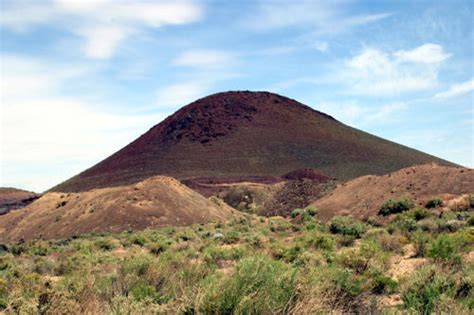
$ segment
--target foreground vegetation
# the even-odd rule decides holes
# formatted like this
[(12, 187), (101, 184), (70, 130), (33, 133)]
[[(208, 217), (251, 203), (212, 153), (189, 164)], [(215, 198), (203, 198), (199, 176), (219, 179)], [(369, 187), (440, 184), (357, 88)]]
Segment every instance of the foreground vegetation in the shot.
[(474, 218), (469, 211), (448, 213), (441, 218), (424, 209), (412, 209), (396, 214), (391, 223), (383, 227), (375, 225), (375, 220), (359, 221), (349, 217), (336, 217), (326, 224), (318, 222), (316, 209), (307, 208), (294, 211), (291, 219), (258, 217), (254, 215), (243, 215), (230, 222), (114, 234), (90, 235), (55, 241), (37, 241), (8, 244), (0, 255), (0, 308), (4, 313), (40, 314), (148, 314), (152, 313), (251, 314), (287, 313), (292, 314), (325, 313), (332, 311), (343, 313), (469, 313), (474, 311), (474, 268), (472, 251), (474, 244)]

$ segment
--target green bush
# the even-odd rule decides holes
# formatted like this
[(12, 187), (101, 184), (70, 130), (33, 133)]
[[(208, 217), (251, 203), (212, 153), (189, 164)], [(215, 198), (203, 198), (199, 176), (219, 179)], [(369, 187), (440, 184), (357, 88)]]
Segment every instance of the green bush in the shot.
[(405, 198), (394, 199), (390, 199), (384, 202), (381, 206), (379, 211), (379, 215), (387, 216), (387, 215), (399, 213), (406, 211), (407, 211), (413, 207), (414, 205), (413, 201), (409, 198), (403, 197)]
[(313, 220), (313, 218), (317, 213), (317, 209), (312, 206), (308, 206), (307, 208), (301, 209), (298, 208), (291, 212), (291, 217), (294, 218), (300, 217), (303, 222), (309, 221)]
[(275, 261), (263, 256), (256, 256), (243, 259), (237, 264), (235, 272), (230, 277), (211, 277), (206, 287), (206, 293), (199, 306), (200, 312), (208, 314), (260, 314), (287, 313), (291, 305), (291, 302), (294, 297), (296, 269), (287, 266), (283, 263)]
[(434, 198), (429, 199), (425, 205), (426, 208), (428, 209), (435, 208), (439, 207), (443, 205), (443, 200), (438, 197), (434, 197)]
[(406, 212), (406, 216), (415, 220), (415, 221), (419, 221), (427, 218), (431, 215), (430, 212), (425, 209), (421, 208), (416, 208)]
[(396, 290), (398, 286), (397, 282), (391, 278), (383, 275), (378, 275), (373, 278), (372, 283), (372, 292), (376, 294), (392, 294), (397, 291)]
[(470, 226), (474, 226), (474, 216), (470, 216), (467, 221), (467, 225)]
[(404, 307), (409, 310), (417, 312), (421, 314), (430, 314), (435, 311), (441, 299), (442, 295), (451, 293), (454, 288), (454, 282), (447, 277), (443, 273), (433, 269), (434, 268), (424, 268), (419, 271), (415, 271), (405, 289), (401, 294), (402, 301), (404, 302)]
[(299, 208), (296, 209), (291, 212), (291, 218), (295, 218), (303, 213), (303, 210)]
[(147, 242), (145, 237), (141, 235), (134, 235), (136, 236), (132, 237), (131, 242), (132, 244), (140, 246), (144, 246), (146, 243)]
[(447, 261), (457, 261), (461, 258), (458, 254), (459, 245), (457, 239), (451, 235), (441, 234), (433, 241), (430, 248), (428, 252), (428, 256), (436, 260)]
[(334, 238), (328, 235), (320, 234), (321, 233), (316, 233), (311, 235), (310, 235), (305, 238), (305, 242), (307, 245), (316, 249), (328, 250), (331, 251), (333, 250), (335, 246), (335, 242)]
[(95, 244), (96, 246), (105, 251), (109, 251), (115, 248), (115, 247), (110, 240), (104, 239), (100, 239), (95, 242)]
[(355, 219), (351, 216), (335, 216), (329, 223), (329, 229), (331, 233), (336, 234), (349, 235), (354, 237), (359, 238), (364, 234), (366, 230), (366, 226), (361, 222)]

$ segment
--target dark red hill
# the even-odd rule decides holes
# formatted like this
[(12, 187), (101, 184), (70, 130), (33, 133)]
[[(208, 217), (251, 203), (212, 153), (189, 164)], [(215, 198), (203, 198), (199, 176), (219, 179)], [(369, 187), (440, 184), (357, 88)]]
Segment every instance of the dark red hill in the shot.
[(445, 165), (453, 164), (435, 157), (380, 138), (342, 124), (332, 117), (286, 97), (266, 92), (239, 91), (219, 93), (198, 100), (184, 107), (157, 125), (133, 142), (103, 161), (52, 189), (54, 191), (79, 191), (133, 183), (155, 175), (168, 175), (179, 179), (197, 177), (281, 176), (300, 169), (317, 169), (328, 176), (343, 179), (349, 179), (368, 174), (383, 174), (416, 164), (435, 162)]

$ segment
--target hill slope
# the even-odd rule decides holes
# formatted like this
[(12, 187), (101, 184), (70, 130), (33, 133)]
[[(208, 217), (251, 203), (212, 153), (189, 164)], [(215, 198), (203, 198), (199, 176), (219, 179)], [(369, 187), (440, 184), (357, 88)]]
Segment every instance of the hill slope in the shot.
[(52, 189), (52, 191), (79, 191), (133, 183), (155, 175), (168, 175), (179, 179), (197, 177), (279, 176), (295, 170), (308, 168), (317, 169), (329, 176), (341, 179), (349, 179), (368, 174), (382, 174), (416, 164), (435, 162), (446, 165), (453, 165), (448, 162), (412, 149), (396, 144), (347, 126), (327, 115), (289, 98), (266, 92), (226, 92), (212, 95), (196, 101), (182, 108), (133, 142), (103, 161)]
[(218, 205), (212, 202), (171, 178), (160, 176), (145, 180), (134, 185), (100, 189), (79, 193), (62, 194), (53, 192), (47, 194), (23, 209), (5, 214), (0, 221), (0, 241), (39, 238), (61, 238), (91, 232), (117, 232), (125, 230), (140, 230), (149, 227), (189, 225), (195, 223), (204, 223), (214, 220), (221, 220), (229, 218), (233, 215), (234, 210), (224, 204)]
[(18, 209), (23, 207), (29, 204), (40, 197), (42, 195), (36, 193), (24, 190), (14, 188), (6, 187), (0, 187), (0, 215), (7, 213), (12, 210)]
[(377, 215), (382, 203), (391, 198), (409, 197), (414, 200), (417, 206), (424, 206), (427, 200), (435, 196), (443, 197), (445, 201), (462, 194), (474, 193), (474, 170), (463, 168), (446, 167), (435, 165), (421, 165), (404, 169), (382, 176), (364, 176), (341, 184), (329, 194), (313, 203), (318, 210), (318, 217), (324, 220), (330, 219), (333, 215), (352, 215), (359, 218), (366, 218)]

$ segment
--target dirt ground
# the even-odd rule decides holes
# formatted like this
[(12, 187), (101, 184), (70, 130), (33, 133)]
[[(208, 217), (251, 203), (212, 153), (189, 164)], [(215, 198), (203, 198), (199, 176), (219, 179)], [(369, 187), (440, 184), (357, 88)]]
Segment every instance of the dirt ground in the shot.
[(146, 180), (133, 185), (91, 190), (86, 192), (78, 193), (48, 193), (25, 208), (3, 215), (0, 224), (0, 241), (40, 238), (62, 238), (92, 232), (102, 232), (144, 229), (148, 227), (189, 225), (195, 223), (202, 223), (230, 218), (236, 211), (223, 203), (212, 202), (174, 179), (168, 177), (158, 176)]
[(442, 198), (446, 206), (453, 207), (462, 207), (463, 203), (467, 203), (467, 197), (462, 195), (474, 192), (474, 170), (460, 167), (447, 167), (434, 164), (428, 164), (405, 168), (382, 176), (371, 175), (360, 177), (337, 186), (335, 190), (313, 203), (318, 210), (318, 217), (324, 220), (328, 220), (334, 215), (346, 215), (350, 214), (361, 219), (376, 215), (382, 203), (391, 198), (409, 197), (414, 200), (416, 205), (423, 206), (431, 198), (435, 196)]

